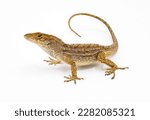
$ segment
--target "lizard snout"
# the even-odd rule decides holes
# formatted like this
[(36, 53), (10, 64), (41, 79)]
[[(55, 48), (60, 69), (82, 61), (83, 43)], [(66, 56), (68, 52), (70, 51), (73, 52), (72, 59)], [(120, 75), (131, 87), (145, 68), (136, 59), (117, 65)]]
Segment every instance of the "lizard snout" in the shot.
[(28, 39), (32, 37), (32, 35), (28, 33), (29, 34), (25, 34), (24, 37), (26, 39)]

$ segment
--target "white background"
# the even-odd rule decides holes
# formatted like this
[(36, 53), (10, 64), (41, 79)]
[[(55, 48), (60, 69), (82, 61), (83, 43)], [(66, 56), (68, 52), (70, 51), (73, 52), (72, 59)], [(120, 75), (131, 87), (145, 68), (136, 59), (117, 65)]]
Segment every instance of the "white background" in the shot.
[[(149, 0), (89, 0), (68, 0), (70, 1), (62, 0), (1, 0), (0, 3), (0, 100), (1, 104), (0, 111), (0, 118), (10, 119), (11, 118), (17, 119), (14, 115), (14, 111), (19, 108), (37, 108), (45, 109), (49, 106), (57, 108), (61, 107), (70, 107), (71, 109), (81, 107), (127, 107), (136, 109), (136, 119), (148, 118), (148, 109), (150, 106), (150, 79), (149, 72), (150, 62), (149, 53), (150, 49), (149, 45), (150, 37), (149, 33), (150, 23), (150, 13)], [(71, 32), (67, 26), (67, 22), (70, 16), (75, 13), (78, 13), (83, 12), (94, 14), (101, 17), (108, 22), (113, 29), (119, 42), (119, 50), (111, 59), (121, 67), (128, 66), (129, 70), (120, 70), (116, 71), (116, 77), (113, 81), (110, 76), (104, 76), (105, 66), (101, 64), (91, 67), (79, 68), (77, 76), (85, 78), (83, 81), (77, 81), (77, 85), (74, 85), (73, 82), (68, 83), (64, 83), (64, 76), (70, 75), (70, 66), (63, 64), (55, 66), (49, 66), (42, 60), (48, 58), (48, 55), (44, 52), (36, 45), (27, 41), (23, 37), (25, 33), (36, 32), (41, 32), (55, 35), (67, 43), (88, 43), (111, 44), (111, 37), (105, 26), (101, 23), (93, 18), (82, 16), (77, 17), (72, 20), (72, 26), (83, 36), (80, 38)], [(86, 118), (75, 118), (78, 119), (88, 119)], [(27, 119), (26, 117), (21, 119)], [(48, 117), (44, 119), (50, 119)]]

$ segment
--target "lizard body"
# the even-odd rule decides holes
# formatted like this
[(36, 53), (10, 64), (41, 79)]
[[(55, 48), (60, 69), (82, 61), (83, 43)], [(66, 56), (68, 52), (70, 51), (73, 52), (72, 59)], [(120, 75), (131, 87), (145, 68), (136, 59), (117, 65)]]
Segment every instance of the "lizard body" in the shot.
[(111, 45), (106, 46), (97, 44), (69, 44), (65, 43), (60, 39), (55, 36), (38, 32), (34, 33), (29, 33), (24, 35), (24, 37), (28, 40), (33, 42), (40, 46), (41, 48), (51, 56), (57, 60), (50, 58), (50, 60), (44, 60), (50, 64), (58, 64), (62, 61), (70, 65), (71, 65), (71, 69), (72, 73), (69, 77), (64, 77), (68, 80), (65, 80), (65, 82), (68, 82), (73, 80), (76, 84), (76, 80), (78, 80), (82, 79), (77, 76), (77, 65), (85, 65), (92, 64), (98, 62), (99, 62), (103, 63), (111, 67), (106, 70), (105, 75), (108, 75), (113, 74), (112, 80), (115, 76), (115, 71), (118, 69), (124, 69), (128, 67), (126, 67), (122, 68), (118, 67), (115, 63), (105, 57), (112, 55), (117, 51), (118, 47), (118, 43), (113, 31), (107, 22), (97, 16), (86, 13), (79, 13), (71, 16), (68, 22), (69, 27), (71, 30), (72, 31), (79, 36), (81, 36), (71, 28), (70, 23), (71, 19), (75, 16), (80, 15), (84, 15), (96, 18), (97, 19), (104, 23), (110, 32), (111, 36), (112, 36), (113, 44)]

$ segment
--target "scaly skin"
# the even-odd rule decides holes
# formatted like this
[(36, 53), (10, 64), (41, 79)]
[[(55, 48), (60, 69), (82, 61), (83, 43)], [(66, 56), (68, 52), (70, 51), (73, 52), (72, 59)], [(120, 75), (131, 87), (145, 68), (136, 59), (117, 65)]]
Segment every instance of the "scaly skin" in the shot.
[(32, 33), (25, 34), (24, 37), (28, 40), (37, 44), (38, 45), (46, 52), (52, 57), (56, 59), (57, 60), (50, 58), (50, 60), (44, 60), (47, 62), (51, 65), (54, 64), (54, 65), (58, 64), (62, 61), (70, 65), (71, 65), (71, 70), (72, 72), (70, 76), (68, 77), (65, 76), (66, 80), (64, 82), (74, 81), (75, 84), (76, 82), (76, 80), (80, 80), (84, 78), (79, 78), (77, 75), (77, 65), (85, 65), (92, 64), (98, 62), (99, 62), (103, 63), (111, 67), (106, 70), (105, 75), (109, 75), (113, 74), (112, 79), (116, 78), (115, 77), (115, 71), (118, 69), (125, 69), (129, 67), (124, 67), (122, 68), (117, 66), (115, 63), (108, 59), (106, 57), (113, 54), (117, 51), (118, 45), (118, 44), (117, 40), (113, 31), (107, 22), (97, 16), (86, 13), (79, 13), (71, 16), (68, 22), (69, 27), (71, 30), (72, 31), (79, 36), (81, 36), (71, 28), (70, 23), (71, 19), (76, 16), (80, 15), (84, 15), (92, 17), (97, 19), (104, 23), (110, 32), (111, 36), (112, 36), (113, 44), (107, 46), (95, 44), (69, 44), (65, 43), (60, 39), (52, 35), (41, 33), (40, 32)]

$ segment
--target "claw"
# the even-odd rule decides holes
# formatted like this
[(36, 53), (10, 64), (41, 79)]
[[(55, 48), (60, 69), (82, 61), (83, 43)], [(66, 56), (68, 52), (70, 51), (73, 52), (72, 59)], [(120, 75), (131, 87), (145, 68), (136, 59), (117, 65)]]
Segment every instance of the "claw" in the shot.
[(83, 80), (83, 78), (80, 78), (76, 76), (73, 76), (69, 75), (69, 77), (65, 76), (63, 77), (69, 80), (65, 80), (64, 82), (67, 82), (74, 81), (75, 85), (76, 84), (76, 80)]
[(49, 57), (50, 60), (44, 60), (44, 61), (49, 63), (49, 65), (53, 65), (60, 64), (60, 61), (59, 60), (55, 60)]
[(129, 69), (129, 67), (122, 67), (124, 68), (119, 67), (116, 69), (122, 69), (120, 70)]
[(108, 68), (105, 72), (105, 76), (107, 76), (113, 74), (113, 75), (111, 79), (114, 79), (115, 77), (115, 71), (118, 69), (125, 70), (123, 69), (128, 69), (128, 67), (124, 67), (122, 68), (118, 67), (114, 68), (116, 67), (112, 68)]

